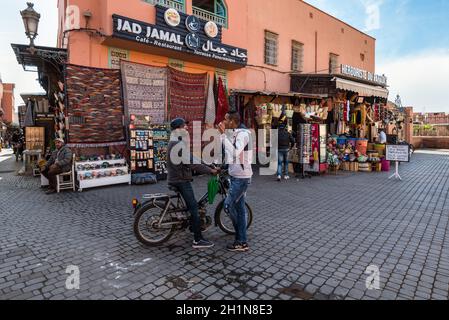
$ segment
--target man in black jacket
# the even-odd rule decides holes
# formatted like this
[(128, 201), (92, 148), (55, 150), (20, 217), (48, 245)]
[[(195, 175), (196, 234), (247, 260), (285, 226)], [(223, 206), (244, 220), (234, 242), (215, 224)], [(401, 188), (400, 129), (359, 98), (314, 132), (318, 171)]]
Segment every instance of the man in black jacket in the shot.
[(201, 174), (218, 174), (219, 171), (202, 164), (193, 164), (193, 157), (187, 157), (182, 153), (190, 148), (183, 140), (179, 140), (178, 136), (188, 135), (186, 120), (178, 118), (171, 121), (172, 138), (169, 143), (167, 152), (168, 156), (167, 166), (168, 176), (168, 184), (178, 189), (186, 203), (187, 207), (191, 214), (191, 224), (194, 235), (194, 239), (192, 247), (196, 249), (207, 248), (213, 247), (215, 244), (203, 238), (201, 231), (201, 223), (198, 208), (198, 203), (195, 197), (191, 182), (193, 182), (192, 169)]
[(70, 149), (66, 146), (63, 139), (59, 138), (55, 140), (55, 143), (57, 150), (53, 152), (45, 167), (41, 172), (49, 181), (50, 189), (45, 193), (50, 194), (56, 192), (56, 176), (62, 173), (66, 172), (70, 172), (72, 169), (72, 153)]
[(284, 179), (287, 180), (289, 179), (289, 168), (288, 170), (289, 165), (288, 154), (290, 149), (294, 147), (295, 143), (295, 139), (291, 133), (289, 133), (285, 125), (281, 124), (278, 131), (278, 163), (277, 180), (280, 182), (282, 178), (283, 168), (284, 165), (285, 172)]

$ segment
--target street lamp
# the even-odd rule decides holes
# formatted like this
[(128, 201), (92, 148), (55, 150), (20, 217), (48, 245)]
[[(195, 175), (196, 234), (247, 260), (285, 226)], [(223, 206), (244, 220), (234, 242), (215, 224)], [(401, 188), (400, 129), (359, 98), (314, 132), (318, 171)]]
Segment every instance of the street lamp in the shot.
[(30, 40), (30, 52), (31, 50), (34, 54), (34, 40), (38, 34), (38, 26), (40, 18), (40, 14), (35, 11), (33, 7), (34, 7), (34, 4), (30, 2), (27, 3), (28, 7), (24, 10), (20, 12), (20, 13), (22, 17), (23, 21), (25, 27), (26, 35)]

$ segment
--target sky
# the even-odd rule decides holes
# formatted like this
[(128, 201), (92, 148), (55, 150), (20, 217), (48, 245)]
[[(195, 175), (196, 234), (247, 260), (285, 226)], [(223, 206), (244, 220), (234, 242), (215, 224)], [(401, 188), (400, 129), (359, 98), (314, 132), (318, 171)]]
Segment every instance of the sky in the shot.
[(376, 73), (387, 75), (390, 94), (390, 100), (395, 100), (396, 95), (400, 95), (403, 106), (413, 106), (417, 112), (449, 112), (449, 102), (445, 98), (445, 94), (449, 92), (449, 31), (449, 0), (435, 0), (429, 1), (415, 0), (307, 0), (305, 1), (361, 30), (376, 38)]
[[(435, 0), (429, 1), (417, 0), (307, 0), (305, 1), (329, 13), (376, 38), (376, 73), (387, 75), (391, 101), (399, 94), (404, 106), (413, 106), (417, 112), (449, 112), (449, 101), (444, 95), (449, 92), (449, 31), (449, 0)], [(36, 80), (37, 73), (25, 72), (18, 64), (9, 43), (28, 43), (19, 11), (26, 8), (26, 1), (12, 0), (0, 0), (2, 4), (0, 16), (0, 72), (3, 82), (16, 82), (16, 106), (21, 104), (20, 92), (44, 92)], [(51, 47), (56, 45), (57, 23), (57, 13), (56, 0), (34, 0), (35, 9), (42, 15), (36, 44)]]

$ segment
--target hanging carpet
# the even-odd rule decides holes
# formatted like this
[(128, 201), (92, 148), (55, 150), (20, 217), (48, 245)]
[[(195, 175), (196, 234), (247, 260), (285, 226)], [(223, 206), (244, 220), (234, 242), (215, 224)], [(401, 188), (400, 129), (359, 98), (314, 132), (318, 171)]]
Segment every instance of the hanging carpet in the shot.
[(155, 67), (147, 65), (121, 61), (121, 68), (124, 96), (125, 114), (129, 117), (130, 115), (147, 116), (151, 116), (151, 123), (156, 124), (163, 124), (166, 120), (166, 96), (167, 74), (167, 69), (162, 67)]
[(102, 69), (73, 65), (66, 65), (66, 86), (69, 122), (68, 143), (81, 145), (86, 144), (94, 144), (97, 146), (107, 146), (125, 140), (123, 124), (123, 107), (121, 99), (121, 93), (120, 70)]
[(185, 120), (190, 122), (190, 126), (192, 126), (194, 121), (200, 121), (203, 125), (205, 118), (205, 111), (207, 96), (207, 73), (199, 74), (193, 74), (184, 72), (169, 68), (168, 74), (169, 84), (169, 114), (170, 120), (177, 118), (184, 118)]

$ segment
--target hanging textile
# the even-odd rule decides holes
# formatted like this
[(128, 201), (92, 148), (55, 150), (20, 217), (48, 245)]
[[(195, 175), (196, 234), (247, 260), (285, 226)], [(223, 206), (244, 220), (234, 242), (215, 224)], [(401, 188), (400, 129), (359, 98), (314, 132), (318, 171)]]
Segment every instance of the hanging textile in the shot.
[(229, 106), (228, 101), (222, 79), (220, 76), (218, 79), (218, 97), (217, 112), (217, 116), (215, 122), (215, 124), (217, 124), (224, 120), (225, 116), (229, 111)]
[(310, 160), (312, 153), (312, 140), (311, 129), (312, 129), (310, 124), (300, 124), (298, 130), (298, 137), (297, 141), (299, 141), (300, 163), (301, 164), (309, 164), (311, 159)]
[(163, 124), (166, 120), (166, 96), (167, 72), (167, 68), (156, 67), (124, 61), (121, 62), (121, 71), (123, 87), (123, 92), (125, 112), (128, 118), (132, 115), (143, 116), (151, 116), (151, 124)]
[(29, 99), (27, 103), (26, 111), (25, 116), (24, 123), (24, 127), (32, 127), (35, 125), (34, 118), (34, 106), (33, 102)]
[(319, 125), (320, 124), (312, 124), (311, 127), (311, 135), (312, 141), (311, 139), (312, 147), (312, 151), (311, 160), (315, 162), (319, 162), (320, 139)]
[(350, 119), (350, 102), (351, 101), (347, 100), (347, 104), (346, 109), (347, 110), (346, 113), (347, 116), (346, 121), (347, 122), (349, 123)]
[(212, 79), (209, 74), (208, 97), (207, 95), (206, 113), (205, 120), (206, 124), (211, 125), (213, 126), (216, 116), (216, 108), (214, 92), (214, 83), (213, 79)]
[(81, 144), (95, 143), (97, 145), (108, 146), (112, 143), (123, 141), (125, 140), (123, 124), (123, 107), (121, 97), (120, 70), (102, 69), (73, 65), (66, 65), (66, 87), (68, 107), (67, 113), (69, 118), (69, 122), (68, 143)]
[(198, 121), (204, 124), (205, 116), (205, 109), (207, 97), (207, 73), (199, 74), (193, 74), (184, 72), (171, 68), (168, 69), (169, 88), (169, 95), (168, 99), (169, 103), (169, 119), (182, 118), (191, 123), (190, 128), (193, 124), (192, 121)]
[[(233, 95), (232, 95), (230, 96), (229, 97), (229, 105), (230, 111), (240, 111), (238, 110), (237, 101), (237, 96)], [(226, 96), (228, 96), (228, 93), (226, 89)]]

